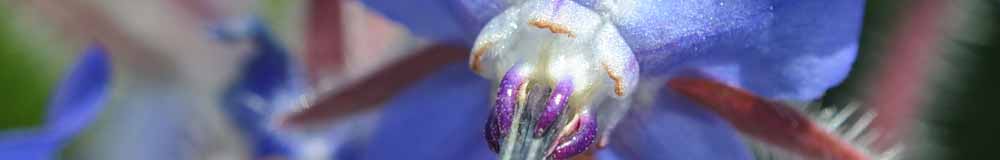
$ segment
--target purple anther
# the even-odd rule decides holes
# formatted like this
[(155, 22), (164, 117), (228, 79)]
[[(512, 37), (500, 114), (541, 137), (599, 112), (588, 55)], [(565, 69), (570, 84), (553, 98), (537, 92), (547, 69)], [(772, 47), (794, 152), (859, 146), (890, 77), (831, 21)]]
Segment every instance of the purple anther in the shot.
[(573, 85), (571, 81), (567, 80), (561, 80), (552, 91), (548, 100), (545, 106), (544, 111), (541, 115), (534, 132), (535, 137), (541, 137), (545, 132), (559, 116), (567, 104), (569, 98), (572, 94), (573, 90)]
[(517, 100), (520, 87), (525, 81), (524, 77), (517, 73), (516, 65), (508, 71), (500, 82), (495, 104), (494, 111), (502, 134), (506, 135), (511, 125), (515, 105), (517, 104)]
[(597, 123), (589, 112), (583, 112), (579, 117), (577, 128), (571, 136), (567, 137), (560, 137), (556, 148), (550, 156), (554, 159), (566, 159), (578, 154), (582, 153), (585, 151), (594, 143), (597, 131)]
[(500, 143), (509, 132), (511, 125), (514, 112), (514, 108), (517, 103), (517, 100), (520, 87), (525, 81), (525, 77), (516, 72), (519, 70), (517, 69), (518, 65), (515, 66), (508, 70), (508, 71), (500, 82), (497, 92), (496, 100), (493, 112), (485, 128), (489, 131), (486, 131), (488, 144), (489, 142), (492, 147), (499, 148)]

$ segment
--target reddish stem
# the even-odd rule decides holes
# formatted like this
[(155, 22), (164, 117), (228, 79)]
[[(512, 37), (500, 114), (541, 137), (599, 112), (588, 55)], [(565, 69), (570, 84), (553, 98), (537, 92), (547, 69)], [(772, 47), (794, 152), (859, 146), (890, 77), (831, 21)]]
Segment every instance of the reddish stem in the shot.
[(667, 82), (670, 88), (715, 112), (741, 132), (754, 138), (787, 150), (796, 152), (811, 158), (825, 159), (856, 160), (868, 159), (862, 153), (849, 144), (842, 141), (825, 131), (801, 113), (783, 104), (765, 99), (749, 92), (720, 83), (710, 79), (689, 77), (676, 77)]
[(408, 57), (376, 72), (372, 76), (359, 81), (345, 89), (333, 94), (327, 95), (317, 100), (313, 105), (298, 113), (294, 114), (287, 119), (283, 124), (294, 126), (299, 126), (327, 121), (353, 113), (376, 107), (382, 102), (392, 97), (406, 87), (432, 73), (447, 64), (460, 61), (467, 60), (467, 55), (468, 49), (459, 47), (454, 47), (442, 45), (437, 45), (424, 49), (410, 57)]
[(322, 81), (323, 76), (327, 74), (336, 74), (341, 73), (344, 67), (345, 55), (343, 36), (342, 19), (341, 15), (342, 9), (341, 1), (337, 0), (312, 0), (308, 2), (309, 4), (306, 31), (306, 62), (309, 76), (311, 83), (315, 86)]

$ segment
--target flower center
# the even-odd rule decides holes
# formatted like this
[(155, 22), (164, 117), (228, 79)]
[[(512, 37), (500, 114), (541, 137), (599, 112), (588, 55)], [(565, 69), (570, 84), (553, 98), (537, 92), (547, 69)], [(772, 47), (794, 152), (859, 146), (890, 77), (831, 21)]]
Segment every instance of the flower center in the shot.
[(487, 140), (495, 151), (499, 152), (502, 159), (563, 159), (581, 153), (593, 143), (597, 130), (597, 118), (592, 110), (608, 98), (624, 100), (631, 94), (638, 80), (638, 65), (632, 52), (615, 27), (608, 19), (594, 11), (571, 1), (531, 0), (511, 7), (491, 20), (479, 35), (470, 57), (470, 68), (481, 76), (495, 80), (498, 84), (494, 111), (486, 127)]

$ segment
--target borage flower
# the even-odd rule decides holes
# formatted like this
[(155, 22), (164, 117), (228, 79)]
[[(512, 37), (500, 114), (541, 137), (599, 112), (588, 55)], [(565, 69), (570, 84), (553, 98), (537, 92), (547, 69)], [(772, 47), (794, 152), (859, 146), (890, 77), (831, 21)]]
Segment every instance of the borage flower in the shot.
[[(856, 159), (862, 155), (819, 129), (796, 111), (777, 101), (812, 101), (845, 77), (855, 57), (863, 2), (859, 1), (666, 1), (640, 0), (630, 1), (544, 0), (512, 1), (372, 1), (363, 2), (389, 18), (401, 23), (417, 35), (441, 42), (472, 46), (468, 63), (452, 62), (384, 103), (377, 127), (370, 140), (340, 148), (340, 158), (389, 159), (480, 159), (495, 157), (520, 159), (569, 158), (596, 146), (610, 146), (597, 152), (603, 158), (652, 159), (751, 159), (737, 132), (813, 158)], [(303, 115), (313, 111), (345, 106), (320, 106), (304, 110)], [(437, 53), (438, 59), (449, 59), (452, 55)]]
[(100, 45), (93, 45), (80, 55), (78, 62), (69, 70), (52, 97), (48, 107), (44, 125), (36, 129), (21, 131), (7, 131), (0, 136), (0, 157), (12, 159), (53, 159), (62, 148), (69, 143), (70, 139), (90, 123), (97, 115), (108, 98), (109, 83), (111, 75), (108, 56)]

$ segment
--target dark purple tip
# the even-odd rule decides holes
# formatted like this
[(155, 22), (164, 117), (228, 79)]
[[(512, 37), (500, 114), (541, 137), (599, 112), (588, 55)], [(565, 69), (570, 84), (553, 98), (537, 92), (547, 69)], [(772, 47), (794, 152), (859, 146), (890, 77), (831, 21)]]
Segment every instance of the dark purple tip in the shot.
[(559, 141), (558, 145), (551, 155), (552, 159), (567, 159), (571, 157), (584, 152), (594, 143), (596, 135), (597, 129), (597, 123), (589, 112), (585, 112), (580, 115), (580, 120), (576, 123), (579, 123), (576, 132), (569, 137), (561, 137)]
[(500, 132), (500, 130), (497, 123), (496, 122), (496, 116), (492, 113), (487, 120), (487, 123), (485, 127), (485, 132), (484, 134), (488, 144), (491, 150), (496, 153), (499, 153), (499, 148), (500, 140), (501, 140), (503, 136)]
[(541, 115), (537, 123), (534, 134), (537, 138), (543, 135), (557, 118), (562, 111), (568, 103), (568, 98), (572, 95), (573, 87), (572, 82), (568, 80), (563, 80), (558, 83), (555, 88), (550, 95), (545, 107), (544, 111)]

